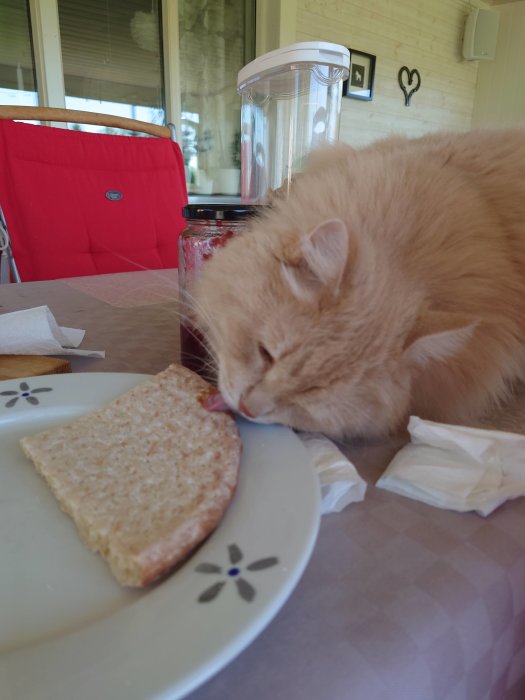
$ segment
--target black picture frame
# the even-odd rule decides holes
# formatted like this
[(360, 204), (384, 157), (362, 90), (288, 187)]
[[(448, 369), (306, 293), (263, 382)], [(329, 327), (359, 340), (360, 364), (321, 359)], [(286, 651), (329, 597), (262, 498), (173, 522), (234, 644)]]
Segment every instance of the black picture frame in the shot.
[(376, 58), (374, 55), (355, 50), (349, 48), (350, 56), (350, 71), (349, 78), (343, 82), (343, 96), (355, 99), (369, 101), (373, 99), (373, 94)]

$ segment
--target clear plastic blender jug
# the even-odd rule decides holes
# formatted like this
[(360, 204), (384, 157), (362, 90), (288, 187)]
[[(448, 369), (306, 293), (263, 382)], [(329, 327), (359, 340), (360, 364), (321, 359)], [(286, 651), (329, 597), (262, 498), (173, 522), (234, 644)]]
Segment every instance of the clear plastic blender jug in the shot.
[(265, 203), (269, 192), (278, 189), (287, 194), (293, 174), (301, 171), (306, 156), (314, 149), (338, 139), (342, 90), (342, 82), (348, 77), (350, 57), (348, 49), (337, 44), (322, 42), (301, 42), (267, 53), (243, 67), (238, 75), (238, 91), (242, 98), (241, 119), (241, 200), (246, 203)]

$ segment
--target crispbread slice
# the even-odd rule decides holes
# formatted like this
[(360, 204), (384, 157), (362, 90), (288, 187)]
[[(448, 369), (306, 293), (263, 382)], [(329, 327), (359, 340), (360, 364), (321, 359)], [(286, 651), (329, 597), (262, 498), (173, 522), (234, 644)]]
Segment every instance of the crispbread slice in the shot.
[(164, 371), (132, 389), (106, 405), (68, 424), (21, 439), (22, 448), (46, 481), (62, 507), (74, 520), (85, 543), (105, 558), (117, 580), (126, 586), (144, 586), (163, 574), (181, 560), (218, 525), (235, 491), (241, 455), (240, 437), (233, 417), (226, 413), (210, 413), (201, 404), (212, 388), (203, 379), (180, 365), (171, 365)]

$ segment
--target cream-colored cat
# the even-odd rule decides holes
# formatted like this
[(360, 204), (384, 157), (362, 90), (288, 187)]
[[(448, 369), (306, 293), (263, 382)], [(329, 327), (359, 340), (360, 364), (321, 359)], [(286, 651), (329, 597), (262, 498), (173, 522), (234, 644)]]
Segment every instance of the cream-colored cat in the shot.
[(320, 431), (336, 437), (383, 435), (404, 428), (409, 414), (451, 423), (469, 422), (506, 397), (514, 381), (525, 376), (525, 129), (517, 129), (434, 135), (414, 140), (393, 138), (357, 151), (341, 144), (312, 156), (308, 170), (296, 179), (289, 199), (276, 201), (251, 226), (247, 233), (233, 240), (208, 263), (194, 292), (196, 316), (217, 363), (219, 388), (229, 406), (260, 422), (280, 422), (299, 429)]

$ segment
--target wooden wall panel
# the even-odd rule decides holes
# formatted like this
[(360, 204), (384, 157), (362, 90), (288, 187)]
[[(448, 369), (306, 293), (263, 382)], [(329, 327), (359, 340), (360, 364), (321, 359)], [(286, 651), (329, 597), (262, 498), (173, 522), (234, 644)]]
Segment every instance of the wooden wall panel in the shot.
[[(376, 56), (375, 86), (373, 100), (369, 102), (343, 97), (340, 139), (355, 145), (361, 145), (393, 133), (416, 135), (441, 129), (464, 130), (470, 128), (477, 80), (478, 62), (467, 62), (462, 59), (461, 48), (465, 20), (474, 4), (468, 0), (377, 0), (372, 3), (367, 0), (297, 0), (296, 41), (322, 40), (335, 42)], [(413, 95), (411, 106), (405, 107), (403, 94), (398, 85), (397, 74), (402, 65), (419, 70), (422, 80), (421, 88)], [(489, 7), (486, 3), (479, 2), (479, 7)]]

